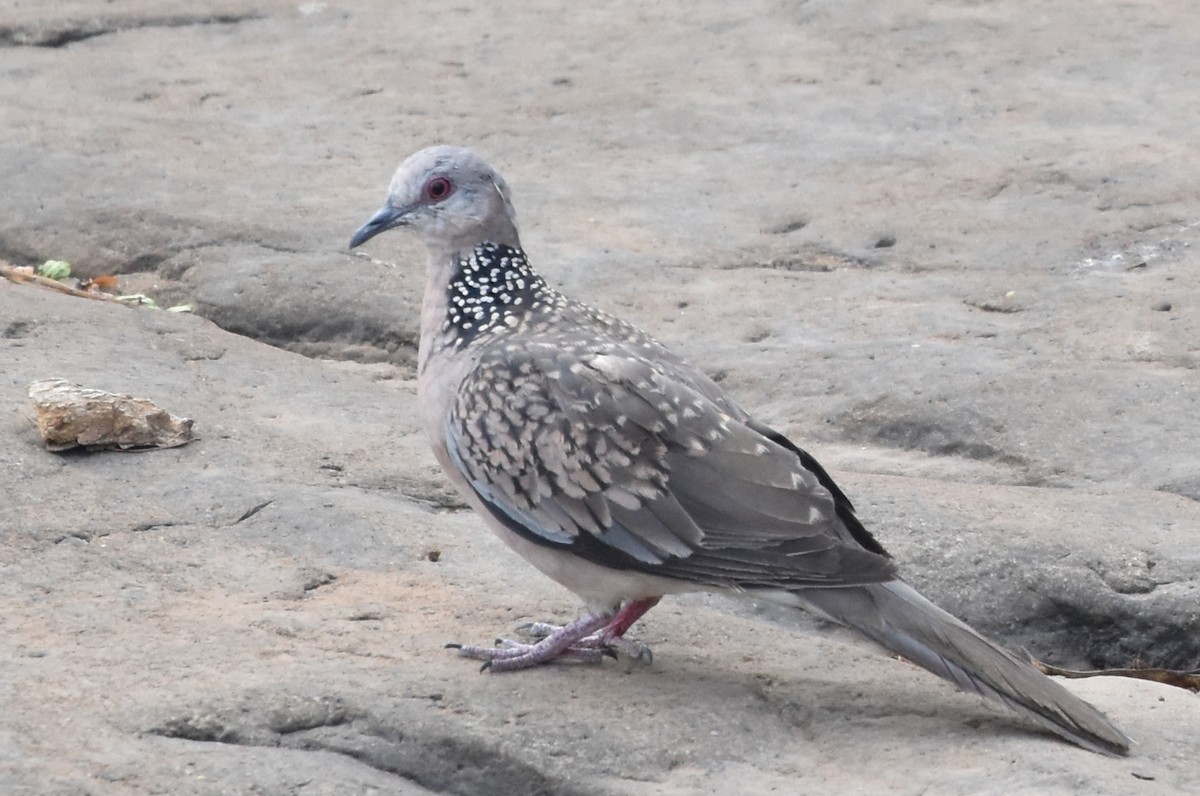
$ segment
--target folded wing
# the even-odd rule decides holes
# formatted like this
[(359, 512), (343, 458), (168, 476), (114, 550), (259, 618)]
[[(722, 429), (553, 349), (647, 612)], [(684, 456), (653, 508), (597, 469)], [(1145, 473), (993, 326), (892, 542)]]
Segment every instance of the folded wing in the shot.
[(811, 457), (719, 396), (719, 389), (698, 374), (681, 371), (677, 361), (650, 360), (617, 342), (593, 343), (585, 350), (570, 340), (545, 340), (484, 355), (473, 373), (464, 381), (445, 431), (450, 454), (488, 510), (511, 530), (532, 541), (578, 555), (603, 565), (736, 589), (853, 585), (888, 580), (895, 574), (890, 559), (858, 523), (848, 501)]

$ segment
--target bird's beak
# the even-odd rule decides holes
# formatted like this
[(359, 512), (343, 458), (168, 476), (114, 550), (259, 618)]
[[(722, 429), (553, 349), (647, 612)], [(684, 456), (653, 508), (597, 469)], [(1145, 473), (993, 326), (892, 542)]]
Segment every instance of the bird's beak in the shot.
[(380, 233), (397, 226), (405, 224), (409, 212), (408, 208), (397, 208), (386, 204), (355, 232), (348, 247), (354, 249)]

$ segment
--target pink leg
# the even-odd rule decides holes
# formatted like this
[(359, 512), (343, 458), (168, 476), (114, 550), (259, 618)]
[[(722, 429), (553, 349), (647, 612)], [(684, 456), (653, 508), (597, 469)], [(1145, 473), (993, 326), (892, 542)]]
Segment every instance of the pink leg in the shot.
[(485, 661), (483, 669), (495, 672), (517, 670), (556, 660), (573, 660), (597, 663), (607, 654), (615, 657), (615, 652), (619, 651), (633, 658), (649, 661), (653, 658), (649, 648), (638, 642), (625, 639), (624, 634), (642, 616), (661, 599), (656, 597), (626, 602), (616, 613), (590, 614), (561, 627), (538, 622), (524, 627), (526, 631), (541, 638), (533, 645), (504, 640), (498, 641), (498, 647), (467, 646), (452, 644), (446, 646), (458, 649), (460, 655)]
[(579, 646), (592, 646), (588, 643), (594, 639), (597, 647), (619, 652), (630, 658), (651, 663), (653, 659), (652, 649), (639, 641), (624, 638), (625, 632), (648, 611), (660, 601), (662, 597), (654, 597), (625, 603), (608, 625), (592, 636), (584, 639)]
[(605, 628), (600, 631), (600, 636), (607, 640), (623, 637), (625, 632), (648, 611), (660, 602), (661, 597), (654, 597), (624, 603), (616, 615)]
[(555, 630), (534, 644), (523, 644), (505, 641), (498, 642), (506, 646), (492, 648), (476, 646), (451, 644), (446, 646), (458, 649), (461, 656), (485, 660), (483, 669), (497, 672), (527, 668), (562, 657), (581, 658), (598, 662), (602, 654), (599, 650), (578, 650), (574, 645), (596, 631), (606, 627), (613, 617), (611, 613), (587, 615)]

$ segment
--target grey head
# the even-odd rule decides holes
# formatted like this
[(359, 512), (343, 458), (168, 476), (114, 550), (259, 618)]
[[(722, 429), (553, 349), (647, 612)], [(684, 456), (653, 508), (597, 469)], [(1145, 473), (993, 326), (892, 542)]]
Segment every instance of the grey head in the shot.
[(393, 178), (384, 204), (352, 237), (349, 248), (354, 248), (388, 229), (404, 226), (411, 227), (428, 246), (432, 254), (453, 256), (486, 241), (520, 249), (509, 189), (502, 177), (478, 155), (468, 149), (449, 146), (433, 146), (413, 154), (400, 165)]

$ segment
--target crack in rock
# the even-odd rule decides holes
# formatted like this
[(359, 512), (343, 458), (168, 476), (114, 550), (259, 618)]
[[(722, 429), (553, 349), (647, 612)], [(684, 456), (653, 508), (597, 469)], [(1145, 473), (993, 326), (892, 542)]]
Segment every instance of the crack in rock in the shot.
[(176, 740), (339, 754), (379, 771), (437, 792), (462, 796), (494, 796), (499, 793), (518, 793), (533, 796), (593, 796), (598, 793), (540, 770), (489, 740), (446, 731), (442, 724), (417, 720), (405, 726), (379, 720), (335, 697), (303, 697), (296, 695), (269, 695), (232, 709), (185, 713), (171, 717), (145, 731), (150, 734)]
[(264, 509), (272, 505), (274, 501), (269, 499), (270, 500), (263, 501), (249, 508), (238, 518), (231, 524), (236, 525), (245, 521), (254, 516)]
[(342, 754), (373, 768), (414, 782), (429, 790), (459, 796), (493, 796), (498, 793), (518, 793), (533, 796), (592, 796), (595, 792), (552, 776), (483, 739), (448, 734), (428, 728), (410, 732), (367, 720), (341, 730), (318, 730), (297, 738), (297, 745), (288, 740), (287, 746), (308, 751), (321, 751)]
[(166, 528), (179, 526), (186, 523), (173, 520), (163, 520), (153, 521), (154, 520), (138, 523), (129, 530), (134, 533), (139, 533)]
[(100, 18), (52, 22), (23, 26), (0, 26), (0, 45), (9, 47), (26, 46), (48, 48), (57, 48), (88, 39), (119, 32), (148, 28), (175, 28), (208, 25), (231, 25), (264, 19), (263, 13), (253, 11), (239, 14), (202, 14), (115, 18)]
[(723, 266), (723, 270), (757, 269), (823, 273), (849, 269), (871, 269), (879, 265), (870, 259), (835, 250), (818, 247), (806, 247), (798, 251), (786, 253), (776, 256), (733, 263)]

